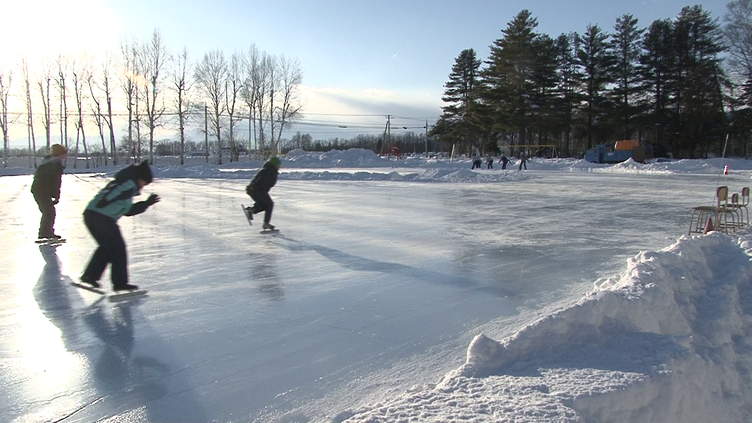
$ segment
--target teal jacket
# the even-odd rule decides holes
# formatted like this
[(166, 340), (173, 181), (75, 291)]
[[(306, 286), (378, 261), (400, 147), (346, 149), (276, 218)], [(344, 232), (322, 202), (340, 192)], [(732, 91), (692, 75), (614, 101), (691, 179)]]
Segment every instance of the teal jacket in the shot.
[(110, 182), (91, 200), (86, 209), (91, 210), (109, 217), (116, 221), (123, 216), (133, 216), (144, 212), (149, 205), (144, 201), (133, 204), (132, 197), (139, 195), (140, 192), (137, 181), (137, 173), (135, 165), (131, 165), (116, 173), (114, 180)]

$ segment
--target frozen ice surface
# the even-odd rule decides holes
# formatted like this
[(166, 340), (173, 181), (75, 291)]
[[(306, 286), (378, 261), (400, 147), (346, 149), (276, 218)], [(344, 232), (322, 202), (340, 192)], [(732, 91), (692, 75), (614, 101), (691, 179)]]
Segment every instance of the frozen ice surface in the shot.
[(741, 159), (731, 163), (732, 174), (719, 177), (720, 160), (602, 166), (575, 161), (531, 161), (527, 172), (492, 170), (470, 171), (469, 164), (410, 159), (391, 163), (357, 150), (316, 155), (295, 152), (283, 162), (283, 174), (271, 193), (276, 203), (273, 222), (282, 232), (273, 236), (259, 234), (259, 215), (250, 228), (238, 204), (250, 202), (243, 189), (260, 163), (182, 167), (156, 164), (156, 179), (143, 193), (157, 192), (163, 200), (143, 215), (119, 220), (129, 251), (131, 281), (150, 290), (148, 297), (113, 303), (69, 285), (81, 272), (95, 246), (80, 219), (84, 206), (115, 172), (65, 174), (55, 230), (69, 240), (57, 249), (33, 244), (40, 215), (29, 192), (31, 176), (14, 167), (0, 176), (0, 264), (3, 270), (0, 321), (0, 422), (215, 422), (532, 421), (666, 422), (745, 421), (752, 417), (750, 374), (750, 233), (686, 237), (691, 207), (708, 204), (719, 181), (736, 191), (750, 184), (751, 166)]

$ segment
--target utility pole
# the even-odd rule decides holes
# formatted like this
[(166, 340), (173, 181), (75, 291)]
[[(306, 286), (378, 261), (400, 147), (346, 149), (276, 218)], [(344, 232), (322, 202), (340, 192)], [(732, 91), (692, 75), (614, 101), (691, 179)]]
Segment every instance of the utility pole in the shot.
[(428, 122), (426, 119), (425, 132), (425, 156), (427, 159), (429, 155), (428, 152), (428, 133), (427, 135), (428, 129)]
[(390, 121), (391, 115), (387, 115), (387, 142), (389, 143), (389, 147), (387, 148), (391, 148), (391, 140), (390, 133), (391, 125)]
[(205, 151), (206, 163), (210, 162), (209, 161), (209, 157), (208, 136), (208, 108), (206, 104), (205, 105)]

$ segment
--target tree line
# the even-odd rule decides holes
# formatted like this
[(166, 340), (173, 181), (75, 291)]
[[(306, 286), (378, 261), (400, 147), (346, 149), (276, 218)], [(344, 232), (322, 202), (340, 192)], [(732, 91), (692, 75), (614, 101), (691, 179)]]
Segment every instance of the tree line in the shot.
[(707, 157), (709, 153), (721, 154), (729, 138), (735, 154), (747, 156), (752, 119), (752, 0), (737, 0), (728, 4), (723, 26), (699, 5), (684, 7), (675, 19), (656, 20), (646, 28), (638, 27), (638, 20), (628, 13), (616, 19), (613, 32), (607, 33), (597, 25), (588, 25), (584, 33), (566, 33), (554, 38), (536, 31), (537, 21), (527, 9), (519, 12), (502, 31), (502, 37), (492, 42), (489, 58), (481, 62), (472, 48), (463, 50), (456, 59), (444, 90), (442, 114), (429, 134), (440, 140), (493, 152), (504, 146), (555, 145), (563, 156), (578, 155), (595, 145), (622, 139), (637, 139), (652, 146), (656, 154), (671, 152), (676, 157)]
[[(247, 122), (249, 138), (247, 148), (253, 142), (258, 151), (272, 152), (279, 149), (282, 131), (301, 115), (302, 106), (298, 96), (302, 79), (302, 70), (297, 60), (264, 52), (251, 43), (248, 49), (228, 56), (220, 49), (211, 50), (194, 62), (189, 57), (187, 49), (174, 53), (169, 52), (159, 30), (155, 29), (147, 40), (123, 39), (117, 52), (107, 51), (95, 56), (85, 53), (75, 56), (60, 55), (53, 59), (45, 58), (32, 75), (27, 56), (22, 56), (17, 64), (10, 60), (0, 60), (0, 131), (3, 137), (3, 166), (7, 167), (10, 150), (10, 133), (13, 125), (25, 125), (28, 135), (28, 151), (49, 150), (54, 132), (74, 156), (81, 154), (88, 159), (92, 150), (104, 157), (104, 164), (117, 164), (119, 154), (139, 161), (145, 153), (153, 163), (157, 143), (155, 139), (159, 129), (174, 130), (178, 135), (182, 165), (187, 143), (194, 148), (186, 134), (188, 127), (199, 127), (204, 136), (203, 148), (208, 155), (210, 148), (218, 155), (220, 165), (227, 150), (229, 160), (236, 160), (243, 140), (237, 136), (239, 125)], [(115, 133), (119, 121), (125, 121), (125, 134), (118, 143)], [(43, 128), (46, 146), (37, 146), (36, 129)], [(20, 98), (24, 108), (24, 113), (13, 113), (14, 102)], [(37, 166), (37, 155), (29, 154), (30, 165)], [(13, 86), (20, 71), (20, 90)], [(91, 127), (97, 131), (94, 138), (85, 131)], [(116, 102), (122, 102), (123, 108), (116, 108)]]

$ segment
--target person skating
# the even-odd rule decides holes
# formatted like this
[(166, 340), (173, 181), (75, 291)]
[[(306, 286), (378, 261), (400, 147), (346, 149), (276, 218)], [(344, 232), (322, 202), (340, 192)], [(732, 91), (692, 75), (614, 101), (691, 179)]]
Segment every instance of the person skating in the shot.
[(246, 189), (247, 194), (253, 199), (255, 205), (247, 208), (250, 218), (253, 219), (253, 215), (265, 211), (264, 217), (263, 230), (273, 230), (276, 228), (270, 222), (272, 215), (274, 204), (269, 194), (270, 190), (276, 183), (281, 163), (280, 158), (273, 157), (268, 160), (256, 174)]
[(510, 161), (503, 153), (499, 160), (502, 164), (502, 170), (506, 169), (507, 165)]
[(473, 149), (473, 155), (472, 159), (473, 163), (471, 169), (475, 169), (476, 168), (480, 169), (481, 167), (481, 160), (479, 152), (475, 149)]
[(141, 189), (152, 182), (152, 173), (147, 160), (137, 165), (131, 165), (117, 172), (114, 180), (110, 182), (91, 200), (83, 214), (85, 225), (96, 241), (98, 245), (80, 279), (84, 283), (88, 284), (96, 288), (100, 286), (98, 282), (107, 266), (111, 264), (111, 280), (115, 291), (130, 290), (135, 290), (139, 287), (128, 282), (127, 252), (126, 245), (117, 222), (121, 216), (134, 216), (144, 212), (147, 208), (161, 200), (157, 194), (151, 194), (147, 200), (133, 203), (132, 198), (140, 194)]
[(520, 156), (519, 169), (517, 170), (522, 170), (524, 165), (525, 170), (527, 170), (527, 164), (526, 166), (527, 161), (527, 157), (525, 153), (522, 153)]
[(62, 177), (68, 152), (66, 148), (59, 144), (53, 144), (50, 151), (51, 155), (45, 156), (45, 160), (36, 170), (32, 184), (31, 191), (42, 215), (38, 233), (39, 240), (56, 239), (62, 238), (54, 233), (54, 225), (56, 214), (55, 205), (59, 203)]

